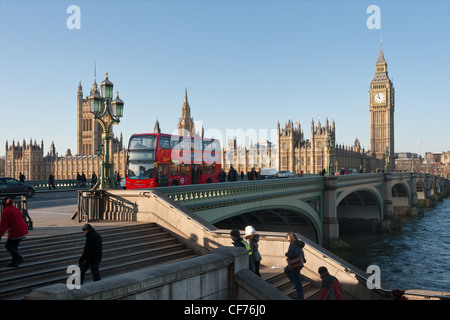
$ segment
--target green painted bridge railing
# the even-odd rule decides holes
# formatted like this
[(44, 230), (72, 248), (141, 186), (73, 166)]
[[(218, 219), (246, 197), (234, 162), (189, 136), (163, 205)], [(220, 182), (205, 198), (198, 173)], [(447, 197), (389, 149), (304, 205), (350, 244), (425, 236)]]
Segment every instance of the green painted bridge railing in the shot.
[(323, 190), (324, 186), (324, 179), (320, 176), (309, 177), (282, 179), (275, 179), (251, 181), (228, 182), (198, 185), (176, 186), (158, 188), (158, 190), (166, 195), (174, 201), (193, 211), (204, 210), (225, 206), (289, 196), (301, 193), (314, 191)]

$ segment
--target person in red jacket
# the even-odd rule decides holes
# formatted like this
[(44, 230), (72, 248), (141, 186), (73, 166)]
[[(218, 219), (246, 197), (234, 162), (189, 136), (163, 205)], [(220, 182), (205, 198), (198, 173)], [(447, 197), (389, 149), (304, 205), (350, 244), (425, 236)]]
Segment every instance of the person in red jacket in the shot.
[(12, 257), (12, 262), (7, 265), (7, 267), (17, 267), (25, 259), (19, 255), (18, 248), (21, 241), (28, 233), (28, 228), (22, 216), (22, 212), (13, 205), (13, 201), (9, 198), (5, 198), (2, 203), (4, 209), (1, 215), (0, 226), (0, 238), (4, 235), (7, 230), (8, 234), (8, 238), (6, 242), (5, 247), (10, 253)]
[(319, 274), (322, 279), (322, 287), (319, 295), (318, 300), (343, 300), (343, 291), (338, 279), (330, 275), (326, 267), (323, 266), (318, 269)]

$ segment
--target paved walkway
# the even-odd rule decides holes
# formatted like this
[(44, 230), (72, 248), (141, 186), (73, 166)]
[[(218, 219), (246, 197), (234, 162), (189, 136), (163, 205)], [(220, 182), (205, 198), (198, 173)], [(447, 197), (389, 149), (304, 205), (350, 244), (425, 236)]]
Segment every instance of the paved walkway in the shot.
[[(84, 222), (80, 223), (76, 220), (71, 220), (71, 217), (77, 208), (78, 207), (75, 205), (64, 206), (40, 209), (30, 209), (29, 214), (33, 222), (33, 229), (29, 231), (27, 238), (31, 239), (34, 238), (54, 235), (81, 232), (79, 233), (82, 234), (82, 228)], [(119, 226), (136, 224), (138, 222), (135, 222), (101, 221), (103, 222), (89, 222), (97, 230)], [(6, 233), (2, 238), (2, 242), (6, 241), (7, 235)]]

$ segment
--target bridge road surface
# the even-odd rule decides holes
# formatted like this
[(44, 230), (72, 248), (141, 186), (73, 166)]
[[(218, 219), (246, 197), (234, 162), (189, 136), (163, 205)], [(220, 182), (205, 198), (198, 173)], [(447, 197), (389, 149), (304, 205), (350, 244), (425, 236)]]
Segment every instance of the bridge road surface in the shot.
[[(71, 217), (77, 209), (77, 190), (62, 191), (51, 191), (37, 191), (33, 198), (28, 198), (28, 213), (33, 222), (33, 230), (29, 230), (28, 238), (33, 238), (52, 235), (79, 232), (83, 237), (82, 228), (84, 222), (79, 223), (77, 219), (71, 221)], [(136, 222), (114, 222), (110, 221), (100, 222), (89, 222), (96, 230), (100, 230), (104, 228), (116, 227), (124, 225), (136, 224)], [(6, 242), (7, 234), (5, 234), (1, 240), (2, 243)]]

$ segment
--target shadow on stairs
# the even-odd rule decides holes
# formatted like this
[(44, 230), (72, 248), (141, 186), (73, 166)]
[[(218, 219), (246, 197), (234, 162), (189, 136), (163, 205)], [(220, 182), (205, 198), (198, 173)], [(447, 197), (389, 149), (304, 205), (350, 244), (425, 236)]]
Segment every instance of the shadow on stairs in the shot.
[[(296, 291), (294, 286), (287, 277), (284, 273), (283, 269), (272, 269), (269, 267), (261, 267), (260, 272), (262, 278), (279, 290), (284, 293), (291, 298), (294, 299), (296, 295)], [(313, 286), (313, 281), (307, 277), (301, 274), (302, 282), (304, 293), (304, 300), (316, 300), (321, 289)]]
[[(34, 288), (41, 287), (57, 283), (65, 283), (71, 274), (67, 272), (67, 268), (72, 265), (77, 265), (85, 244), (85, 238), (82, 233), (78, 232), (22, 240), (19, 250), (25, 260), (16, 268), (5, 267), (11, 260), (9, 253), (4, 250), (0, 251), (0, 299), (21, 299)], [(138, 223), (128, 226), (114, 227), (98, 230), (103, 240), (103, 255), (100, 269), (102, 278), (140, 269), (187, 259), (198, 256), (190, 249), (176, 239), (166, 230), (154, 223)], [(93, 281), (89, 270), (86, 275), (86, 282)]]

